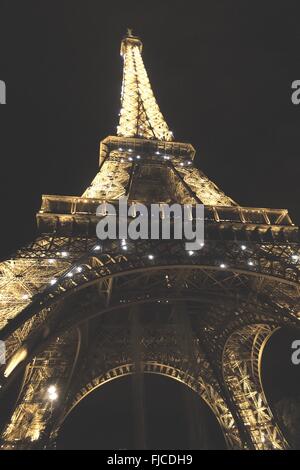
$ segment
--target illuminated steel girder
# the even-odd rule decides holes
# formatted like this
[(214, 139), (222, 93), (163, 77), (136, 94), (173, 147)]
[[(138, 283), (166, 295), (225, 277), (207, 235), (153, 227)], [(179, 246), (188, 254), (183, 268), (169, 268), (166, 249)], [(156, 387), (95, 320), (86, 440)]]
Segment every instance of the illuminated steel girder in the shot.
[[(228, 447), (234, 449), (285, 449), (289, 446), (263, 392), (261, 377), (261, 359), (264, 346), (275, 330), (285, 325), (300, 328), (300, 231), (292, 222), (286, 209), (240, 207), (193, 164), (195, 150), (190, 143), (175, 142), (154, 98), (141, 57), (142, 42), (130, 32), (121, 44), (124, 67), (120, 119), (117, 135), (105, 138), (100, 145), (100, 167), (97, 175), (81, 197), (44, 195), (41, 208), (37, 215), (38, 236), (33, 242), (17, 251), (11, 259), (0, 263), (0, 339), (6, 341), (7, 363), (0, 370), (0, 412), (1, 396), (22, 373), (23, 381), (16, 405), (2, 433), (2, 447), (23, 449), (52, 447), (66, 417), (78, 403), (96, 388), (118, 377), (135, 373), (137, 364), (130, 343), (133, 314), (140, 321), (139, 371), (162, 374), (189, 386), (206, 402), (216, 416)], [(106, 211), (96, 216), (98, 204), (108, 202), (117, 205), (120, 196), (126, 196), (133, 209), (138, 201), (146, 204), (159, 203), (163, 218), (165, 203), (190, 204), (192, 218), (195, 203), (203, 203), (206, 228), (204, 247), (196, 252), (187, 252), (181, 240), (127, 240), (126, 248), (117, 240), (100, 243), (96, 236), (96, 224)], [(55, 399), (48, 394), (49, 387), (56, 387)]]
[(169, 141), (173, 140), (172, 132), (169, 129), (165, 121), (153, 94), (146, 70), (144, 66), (141, 54), (142, 50), (142, 44), (139, 38), (135, 37), (131, 34), (123, 39), (121, 46), (121, 54), (124, 60), (123, 77), (121, 96), (121, 106), (119, 124), (117, 130), (117, 135), (124, 137), (139, 137), (149, 139), (154, 139), (164, 141)]

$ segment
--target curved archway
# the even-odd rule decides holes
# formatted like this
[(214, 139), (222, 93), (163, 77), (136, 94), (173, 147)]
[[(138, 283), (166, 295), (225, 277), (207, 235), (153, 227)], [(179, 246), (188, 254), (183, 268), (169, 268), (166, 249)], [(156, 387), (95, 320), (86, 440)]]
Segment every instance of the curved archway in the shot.
[[(192, 301), (199, 304), (203, 298), (200, 294), (201, 292), (201, 282), (200, 285), (200, 290), (198, 284), (195, 290), (190, 286), (188, 277), (190, 274), (195, 272), (203, 274), (204, 278), (204, 287), (203, 291), (207, 294), (206, 302), (212, 302), (212, 298), (216, 293), (220, 297), (222, 292), (227, 292), (227, 282), (228, 284), (228, 292), (230, 293), (230, 287), (233, 293), (235, 289), (239, 289), (243, 282), (246, 287), (246, 291), (249, 287), (246, 281), (253, 277), (252, 274), (247, 273), (247, 276), (244, 272), (242, 279), (241, 274), (230, 270), (223, 271), (217, 268), (210, 269), (206, 270), (206, 266), (196, 266), (184, 265), (178, 266), (175, 271), (174, 266), (165, 266), (157, 265), (150, 268), (144, 266), (140, 269), (133, 268), (131, 271), (131, 275), (136, 276), (134, 275), (140, 276), (142, 272), (151, 279), (150, 273), (154, 276), (158, 274), (161, 276), (168, 277), (172, 271), (182, 273), (181, 279), (184, 279), (184, 283), (189, 284), (186, 289), (180, 292), (178, 299)], [(176, 289), (176, 283), (173, 291), (172, 289), (164, 290), (163, 297), (154, 289), (151, 288), (149, 293), (141, 297), (141, 289), (139, 289), (138, 296), (132, 295), (130, 296), (127, 291), (123, 301), (127, 305), (131, 305), (142, 304), (148, 302), (158, 302), (162, 301), (168, 302), (171, 295)], [(88, 290), (86, 289), (89, 285), (93, 289), (99, 282), (99, 278), (97, 277), (89, 283), (81, 285), (82, 289), (70, 289), (69, 294), (66, 298), (76, 298), (77, 293), (80, 295)], [(226, 324), (222, 327), (222, 321), (216, 320), (217, 316), (215, 314), (213, 318), (215, 325), (221, 326), (219, 336), (213, 335), (214, 333), (207, 332), (214, 344), (222, 334), (227, 335), (231, 333)], [(104, 282), (114, 279), (125, 279), (128, 283), (129, 276), (128, 272), (123, 272), (121, 268), (114, 276), (105, 276)], [(96, 315), (117, 308), (117, 304), (112, 302), (109, 306), (104, 302), (100, 310), (98, 309)], [(55, 324), (55, 319), (59, 318), (52, 315), (52, 311), (46, 315), (48, 321), (47, 325)], [(234, 327), (235, 330), (238, 326), (239, 328), (241, 318), (237, 317)], [(72, 311), (72, 319), (70, 315), (70, 321), (80, 321), (80, 318), (74, 317)], [(264, 316), (264, 313), (257, 314), (257, 305), (256, 307), (256, 318), (260, 319), (260, 315)], [(274, 316), (271, 315), (267, 321), (271, 322), (274, 321)], [(193, 277), (191, 285), (192, 283), (195, 287), (195, 277)], [(118, 296), (114, 301), (120, 302)], [(243, 320), (244, 324), (248, 320), (244, 318)], [(42, 338), (44, 334), (45, 330), (42, 330)], [(233, 297), (230, 294), (227, 300)], [(207, 284), (209, 279), (212, 284)], [(120, 305), (118, 306), (122, 308), (125, 305)], [(104, 269), (102, 266), (98, 270)], [(104, 299), (104, 300), (108, 300), (108, 296)], [(211, 273), (215, 273), (214, 277)], [(107, 289), (107, 293), (109, 293), (109, 289)], [(238, 302), (242, 302), (240, 298)], [(282, 315), (286, 315), (284, 311)], [(258, 298), (259, 294), (255, 296)], [(233, 312), (235, 314), (240, 312)], [(66, 282), (70, 282), (68, 279)], [(117, 295), (119, 292), (117, 289)], [(166, 297), (166, 292), (168, 293)], [(250, 304), (248, 300), (248, 305)]]
[[(148, 360), (139, 364), (139, 373), (157, 375), (166, 377), (180, 383), (195, 392), (206, 404), (214, 415), (219, 424), (229, 448), (241, 448), (241, 444), (236, 427), (235, 427), (233, 418), (223, 399), (215, 388), (201, 377), (196, 378), (187, 371), (186, 372), (175, 367), (171, 364), (165, 364), (155, 361)], [(107, 371), (100, 375), (92, 378), (90, 382), (86, 383), (75, 395), (55, 428), (53, 435), (57, 433), (62, 424), (68, 416), (79, 404), (84, 399), (98, 388), (121, 377), (134, 375), (136, 371), (136, 366), (132, 363), (118, 365), (112, 369)]]
[(275, 325), (265, 324), (253, 324), (244, 327), (232, 333), (226, 342), (223, 354), (223, 371), (224, 379), (232, 395), (247, 430), (256, 449), (260, 450), (275, 449), (285, 449), (289, 447), (287, 442), (276, 422), (265, 395), (261, 379), (261, 360), (263, 351), (267, 342), (277, 328)]
[(278, 421), (285, 436), (293, 449), (300, 449), (300, 365), (294, 364), (292, 360), (292, 343), (296, 340), (300, 340), (300, 330), (284, 327), (276, 330), (268, 339), (262, 352), (261, 365), (261, 379), (265, 395), (272, 411)]
[[(204, 293), (211, 302), (216, 301), (216, 293), (221, 300), (234, 295), (235, 289), (241, 289), (241, 286), (250, 289), (253, 279), (260, 274), (252, 269), (244, 270), (228, 268), (225, 272), (217, 266), (200, 265), (196, 263), (179, 265), (162, 265), (158, 263), (154, 266), (131, 266), (123, 271), (123, 266), (113, 267), (116, 271), (108, 275), (102, 264), (98, 265), (99, 259), (95, 266), (89, 267), (89, 279), (86, 278), (85, 274), (79, 273), (71, 279), (67, 276), (62, 276), (61, 282), (54, 288), (45, 290), (30, 304), (0, 332), (4, 338), (8, 333), (7, 350), (11, 356), (17, 349), (20, 343), (20, 339), (25, 340), (28, 333), (33, 331), (44, 323), (49, 321), (53, 315), (53, 311), (57, 312), (57, 305), (79, 293), (101, 282), (109, 284), (115, 280), (135, 276), (146, 276), (150, 278), (158, 273), (174, 272), (185, 273), (197, 273), (205, 285), (204, 292), (198, 285), (195, 290), (190, 288), (188, 293), (181, 293), (181, 296), (191, 300), (200, 301)], [(155, 301), (151, 293), (144, 296), (129, 298), (127, 294), (125, 300), (117, 299), (118, 302), (130, 303), (134, 302), (139, 303)], [(281, 313), (289, 323), (299, 322), (298, 316), (292, 311), (281, 309)], [(263, 276), (265, 281), (277, 279), (267, 274)], [(106, 303), (102, 308), (104, 313), (108, 308), (107, 296)], [(285, 281), (280, 287), (288, 286), (289, 281)], [(158, 296), (156, 301), (167, 296), (165, 291), (162, 297)], [(281, 292), (286, 302), (287, 292)], [(8, 332), (16, 329), (10, 336)], [(293, 289), (292, 284), (288, 287)], [(107, 292), (109, 297), (109, 288)]]
[(143, 379), (143, 413), (141, 414), (135, 400), (133, 375), (124, 375), (97, 388), (84, 397), (70, 413), (60, 428), (56, 441), (57, 449), (136, 449), (140, 448), (157, 449), (225, 449), (226, 445), (220, 426), (213, 414), (196, 393), (182, 383), (164, 375), (155, 373), (146, 373)]
[[(125, 336), (125, 342), (118, 329), (116, 336), (119, 341), (119, 345), (108, 335), (107, 340), (107, 345), (103, 344), (103, 339), (99, 338), (100, 343), (95, 343), (95, 348), (91, 350), (91, 356), (86, 358), (89, 366), (82, 378), (83, 387), (81, 389), (76, 386), (69, 401), (65, 403), (64, 399), (58, 403), (57, 411), (52, 415), (43, 398), (41, 399), (41, 390), (39, 386), (34, 393), (30, 392), (31, 403), (35, 405), (32, 424), (27, 427), (21, 426), (16, 419), (18, 414), (14, 416), (8, 429), (7, 436), (9, 445), (9, 439), (21, 429), (25, 432), (22, 438), (25, 446), (30, 448), (32, 444), (25, 441), (29, 438), (36, 441), (36, 445), (42, 445), (36, 439), (45, 439), (54, 438), (61, 423), (72, 408), (75, 408), (79, 401), (96, 388), (119, 377), (135, 372), (135, 366), (131, 363), (121, 363), (125, 346), (125, 357), (131, 350), (126, 351), (128, 344)], [(150, 373), (168, 376), (186, 385), (203, 398), (211, 408), (219, 422), (229, 448), (243, 448), (234, 419), (219, 391), (217, 382), (213, 379), (209, 364), (199, 351), (194, 365), (191, 369), (187, 355), (181, 356), (176, 339), (169, 330), (164, 332), (160, 331), (158, 337), (146, 336), (143, 342), (146, 348), (145, 353), (149, 360), (142, 359), (142, 371), (146, 374)], [(112, 358), (117, 363), (113, 369), (108, 370), (103, 362), (103, 346), (110, 363)], [(158, 362), (161, 357), (169, 358), (168, 362), (164, 363)], [(60, 394), (63, 398), (63, 382), (59, 387)], [(195, 338), (192, 346), (197, 348), (197, 342)], [(99, 370), (103, 371), (101, 375), (96, 375)], [(44, 385), (48, 386), (50, 382), (44, 381)], [(177, 368), (181, 364), (185, 369)], [(114, 352), (111, 357), (110, 348)], [(62, 419), (58, 419), (63, 411)], [(99, 355), (94, 355), (97, 350)], [(119, 351), (116, 347), (122, 347)], [(91, 362), (89, 357), (94, 358)], [(201, 377), (202, 373), (206, 377)], [(21, 401), (20, 406), (24, 406)]]
[[(7, 323), (0, 331), (0, 339), (6, 339), (27, 320), (38, 314), (42, 309), (53, 305), (56, 301), (64, 299), (69, 295), (98, 281), (139, 272), (161, 269), (196, 269), (221, 272), (219, 257), (224, 257), (224, 245), (218, 248), (218, 244), (215, 242), (204, 246), (193, 260), (187, 260), (184, 248), (180, 243), (162, 243), (159, 259), (149, 259), (145, 254), (145, 250), (151, 250), (152, 246), (146, 247), (144, 243), (135, 247), (136, 253), (121, 254), (114, 246), (111, 252), (101, 253), (97, 255), (92, 251), (87, 253), (80, 259), (69, 267), (67, 272), (63, 272), (53, 284), (46, 287), (36, 294), (30, 303)], [(292, 264), (282, 263), (283, 269), (273, 253), (274, 260), (269, 258), (269, 253), (253, 244), (253, 249), (246, 255), (242, 256), (236, 242), (227, 242), (226, 256), (230, 255), (229, 263), (226, 267), (226, 271), (240, 275), (247, 275), (253, 277), (261, 277), (294, 287), (298, 287), (298, 269)], [(166, 254), (172, 251), (172, 261)], [(288, 258), (288, 253), (282, 253), (281, 257)], [(160, 246), (155, 246), (157, 251)], [(80, 265), (80, 271), (76, 270)]]

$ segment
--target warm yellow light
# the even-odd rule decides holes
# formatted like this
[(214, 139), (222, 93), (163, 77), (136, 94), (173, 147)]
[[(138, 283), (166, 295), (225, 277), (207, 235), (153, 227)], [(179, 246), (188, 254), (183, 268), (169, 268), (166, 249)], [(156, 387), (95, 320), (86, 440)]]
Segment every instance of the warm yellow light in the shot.
[(23, 347), (22, 347), (15, 353), (9, 362), (4, 372), (4, 376), (7, 378), (13, 371), (27, 356), (27, 348)]
[(48, 397), (50, 401), (55, 401), (58, 397), (57, 389), (55, 385), (51, 385), (51, 387), (50, 385), (47, 391), (48, 393)]

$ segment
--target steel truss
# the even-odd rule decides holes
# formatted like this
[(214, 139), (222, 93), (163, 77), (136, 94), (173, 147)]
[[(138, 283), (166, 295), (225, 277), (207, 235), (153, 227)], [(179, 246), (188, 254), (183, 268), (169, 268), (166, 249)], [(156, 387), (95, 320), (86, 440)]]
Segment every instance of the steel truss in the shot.
[[(300, 322), (299, 292), (300, 236), (286, 209), (244, 208), (239, 206), (193, 165), (195, 151), (191, 144), (175, 142), (154, 98), (141, 56), (142, 42), (130, 33), (122, 42), (124, 69), (120, 117), (117, 136), (109, 136), (100, 143), (100, 171), (82, 196), (43, 196), (42, 207), (37, 215), (38, 236), (32, 243), (18, 251), (13, 258), (0, 264), (0, 339), (5, 340), (8, 361), (0, 370), (0, 397), (18, 377), (24, 377), (16, 406), (2, 433), (2, 448), (43, 448), (52, 446), (67, 415), (88, 393), (111, 380), (127, 374), (159, 373), (179, 381), (194, 390), (210, 407), (218, 420), (229, 448), (260, 449), (286, 449), (288, 444), (273, 415), (264, 392), (260, 375), (263, 349), (273, 331), (286, 325), (299, 328)], [(103, 215), (95, 216), (100, 203), (117, 203), (120, 196), (126, 196), (131, 205), (141, 202), (149, 206), (153, 202), (161, 204), (161, 217), (166, 203), (190, 204), (192, 220), (195, 203), (205, 205), (205, 243), (200, 251), (186, 251), (183, 240), (127, 240), (126, 246), (119, 240), (100, 242), (96, 238), (95, 226)], [(46, 391), (50, 385), (55, 385), (59, 393), (57, 401), (50, 401)], [(137, 353), (132, 347), (132, 333), (140, 347)]]

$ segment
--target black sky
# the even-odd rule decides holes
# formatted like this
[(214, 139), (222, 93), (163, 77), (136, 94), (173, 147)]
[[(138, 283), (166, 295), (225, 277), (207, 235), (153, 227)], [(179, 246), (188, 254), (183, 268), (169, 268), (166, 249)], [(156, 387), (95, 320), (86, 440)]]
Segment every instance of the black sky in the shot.
[(0, 1), (0, 79), (6, 81), (8, 105), (0, 107), (0, 157), (1, 235), (0, 258), (4, 258), (34, 236), (35, 214), (39, 208), (42, 194), (80, 195), (97, 172), (99, 140), (115, 132), (119, 110), (122, 64), (119, 53), (120, 41), (127, 27), (132, 27), (144, 42), (143, 58), (159, 105), (177, 140), (191, 142), (197, 149), (196, 164), (228, 194), (243, 206), (288, 208), (295, 221), (300, 222), (298, 207), (300, 191), (300, 107), (291, 103), (291, 83), (300, 77), (300, 0), (257, 0), (113, 1), (88, 0)]

